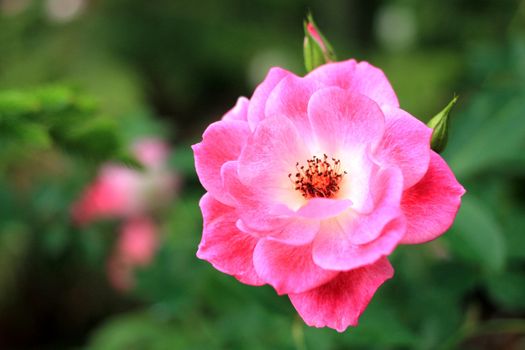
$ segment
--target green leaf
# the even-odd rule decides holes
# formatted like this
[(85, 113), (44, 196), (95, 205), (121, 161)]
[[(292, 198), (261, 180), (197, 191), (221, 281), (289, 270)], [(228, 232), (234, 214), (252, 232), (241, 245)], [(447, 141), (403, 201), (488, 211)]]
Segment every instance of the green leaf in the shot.
[(89, 120), (79, 125), (69, 128), (67, 132), (64, 136), (64, 143), (60, 145), (67, 151), (73, 151), (81, 155), (87, 156), (99, 160), (104, 160), (109, 158), (114, 154), (118, 153), (121, 147), (121, 143), (117, 131), (117, 125), (113, 120), (107, 117), (97, 117)]
[(472, 176), (480, 172), (498, 168), (503, 164), (511, 163), (524, 153), (525, 139), (525, 123), (523, 123), (523, 112), (525, 108), (525, 99), (521, 96), (515, 96), (514, 98), (508, 99), (494, 111), (492, 106), (497, 102), (490, 99), (475, 101), (470, 112), (457, 126), (464, 132), (453, 136), (455, 143), (454, 147), (447, 150), (449, 163), (459, 177)]
[(521, 271), (507, 271), (503, 273), (492, 277), (488, 281), (488, 289), (490, 294), (493, 299), (506, 309), (510, 311), (525, 310), (525, 277)]
[(24, 145), (42, 149), (45, 148), (49, 148), (52, 144), (52, 142), (47, 129), (43, 126), (35, 123), (19, 123), (16, 128), (16, 133), (14, 137), (19, 143)]
[(170, 327), (169, 323), (157, 318), (146, 312), (123, 315), (107, 322), (95, 332), (91, 340), (89, 348), (93, 350), (152, 349), (150, 350), (173, 349), (189, 349), (188, 345), (185, 341), (185, 335), (176, 327)]
[(484, 271), (490, 273), (499, 272), (504, 268), (506, 256), (506, 248), (503, 233), (499, 223), (492, 212), (484, 206), (482, 202), (472, 195), (470, 194), (463, 197), (461, 207), (450, 233), (444, 236), (450, 241), (452, 251), (460, 258), (479, 267)]

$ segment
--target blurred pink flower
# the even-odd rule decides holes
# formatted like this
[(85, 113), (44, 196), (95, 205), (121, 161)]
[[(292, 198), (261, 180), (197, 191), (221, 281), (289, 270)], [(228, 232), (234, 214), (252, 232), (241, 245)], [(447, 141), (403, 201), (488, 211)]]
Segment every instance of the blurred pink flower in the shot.
[(178, 182), (176, 174), (168, 169), (166, 164), (169, 151), (168, 145), (161, 140), (152, 138), (138, 140), (132, 147), (134, 156), (145, 166), (144, 170), (136, 170), (121, 165), (107, 164), (103, 166), (94, 182), (88, 186), (79, 200), (73, 204), (72, 211), (73, 219), (79, 224), (86, 224), (99, 219), (115, 218), (124, 220), (116, 246), (112, 255), (108, 260), (107, 271), (110, 282), (117, 289), (124, 291), (131, 289), (134, 283), (133, 272), (135, 267), (148, 265), (151, 261), (157, 248), (158, 236), (156, 225), (149, 216), (155, 211), (167, 205), (174, 195)]
[(113, 253), (108, 262), (108, 274), (110, 281), (115, 288), (121, 290), (128, 290), (132, 288), (134, 283), (133, 276), (133, 271), (136, 266), (147, 266), (152, 260), (158, 244), (158, 239), (157, 228), (151, 219), (147, 217), (135, 217), (128, 220), (123, 224), (117, 244)]
[(343, 332), (350, 324), (354, 326), (379, 286), (393, 276), (393, 269), (386, 257), (400, 244), (422, 243), (435, 239), (447, 230), (455, 218), (464, 190), (442, 158), (430, 149), (431, 129), (400, 108), (395, 92), (381, 70), (367, 63), (349, 60), (321, 66), (302, 78), (280, 68), (272, 68), (250, 100), (241, 97), (234, 108), (204, 132), (203, 141), (193, 146), (197, 173), (207, 192), (200, 201), (204, 222), (203, 236), (197, 255), (221, 271), (234, 276), (242, 282), (253, 285), (271, 284), (279, 294), (287, 294), (307, 325), (333, 328)]
[(134, 156), (146, 167), (143, 171), (129, 168), (121, 165), (107, 164), (102, 167), (97, 178), (84, 192), (82, 196), (73, 206), (72, 210), (74, 219), (77, 223), (84, 224), (98, 219), (127, 217), (148, 212), (166, 204), (173, 197), (176, 187), (177, 179), (174, 173), (167, 169), (166, 164), (168, 152), (168, 147), (163, 141), (151, 138), (138, 141), (133, 147)]

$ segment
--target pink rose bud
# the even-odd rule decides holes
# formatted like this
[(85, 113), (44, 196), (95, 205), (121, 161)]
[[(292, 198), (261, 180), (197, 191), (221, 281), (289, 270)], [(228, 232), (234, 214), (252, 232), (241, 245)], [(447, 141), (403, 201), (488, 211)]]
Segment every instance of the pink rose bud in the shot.
[[(269, 284), (281, 295), (287, 295), (300, 316), (309, 326), (333, 328), (341, 332), (349, 326), (355, 326), (378, 288), (395, 273), (387, 257), (400, 245), (424, 243), (438, 238), (452, 225), (465, 191), (441, 156), (430, 148), (432, 129), (399, 107), (397, 96), (383, 72), (369, 63), (348, 60), (322, 65), (302, 78), (280, 68), (272, 68), (250, 99), (242, 98), (221, 120), (210, 125), (204, 133), (202, 141), (193, 146), (197, 174), (207, 192), (200, 201), (203, 218), (203, 234), (196, 256), (209, 262), (217, 269), (249, 285)], [(307, 31), (309, 40), (315, 41), (314, 36)]]
[(336, 61), (336, 57), (331, 45), (322, 34), (317, 27), (310, 13), (304, 23), (304, 28), (305, 34), (303, 51), (304, 55), (305, 69), (309, 72), (321, 65), (331, 62)]

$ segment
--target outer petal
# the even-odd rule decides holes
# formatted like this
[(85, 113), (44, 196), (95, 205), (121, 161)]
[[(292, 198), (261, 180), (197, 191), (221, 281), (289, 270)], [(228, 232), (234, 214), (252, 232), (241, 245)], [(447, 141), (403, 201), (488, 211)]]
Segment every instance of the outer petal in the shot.
[(291, 74), (280, 81), (278, 85), (273, 90), (269, 97), (266, 106), (266, 116), (285, 116), (294, 122), (297, 129), (303, 138), (311, 141), (312, 137), (311, 128), (307, 110), (308, 104), (312, 94), (324, 86), (323, 84), (316, 80), (301, 78)]
[(266, 282), (272, 285), (279, 294), (296, 293), (300, 293), (319, 286), (327, 282), (336, 276), (339, 272), (324, 270), (313, 263), (311, 252), (311, 245), (299, 246), (289, 246), (275, 241), (263, 239), (258, 242), (254, 252), (254, 265), (258, 275)]
[(211, 124), (204, 133), (202, 142), (192, 146), (194, 153), (196, 170), (199, 178), (204, 188), (212, 194), (218, 200), (226, 204), (230, 204), (224, 194), (223, 183), (221, 175), (221, 168), (226, 161), (237, 160), (246, 141), (250, 134), (248, 126), (246, 122), (231, 120), (226, 120)]
[(310, 326), (319, 327), (330, 327), (342, 333), (349, 326), (356, 326), (360, 317), (376, 291), (385, 281), (393, 276), (393, 269), (386, 258), (382, 258), (374, 263), (361, 268), (341, 273), (335, 278), (326, 284), (312, 290), (302, 293), (289, 295), (291, 301), (294, 306), (305, 322)]
[(387, 166), (397, 166), (403, 171), (404, 185), (405, 189), (411, 187), (423, 177), (427, 170), (430, 159), (430, 141), (432, 130), (423, 123), (403, 110), (389, 106), (381, 106), (386, 119), (386, 128), (383, 140), (377, 150), (376, 154), (379, 161)]
[(428, 170), (423, 179), (414, 186), (404, 192), (402, 200), (402, 209), (407, 219), (408, 226), (406, 234), (400, 243), (407, 244), (415, 244), (427, 242), (436, 238), (445, 232), (452, 224), (460, 206), (461, 200), (461, 196), (465, 193), (465, 189), (458, 183), (454, 175), (446, 163), (439, 155), (432, 151)]
[(326, 269), (341, 270), (348, 270), (370, 264), (382, 256), (390, 254), (397, 245), (404, 235), (406, 228), (405, 221), (399, 207), (400, 203), (402, 187), (402, 178), (398, 169), (392, 168), (382, 171), (376, 180), (375, 207), (371, 213), (366, 215), (358, 214), (354, 212), (346, 213), (334, 219), (323, 222), (320, 230), (314, 241), (313, 252), (313, 260), (320, 266)]
[(336, 62), (323, 65), (308, 74), (306, 78), (317, 80), (328, 86), (335, 86), (365, 95), (375, 101), (380, 105), (384, 104), (399, 107), (399, 103), (392, 87), (388, 80), (382, 71), (366, 62), (362, 62), (358, 63), (354, 60), (346, 60), (348, 61)]
[(353, 92), (347, 91), (337, 87), (331, 87), (319, 90), (312, 96), (308, 105), (308, 115), (320, 149), (330, 157), (343, 157), (342, 153), (353, 152), (361, 152), (368, 145), (375, 146), (380, 142), (383, 136), (385, 124), (383, 113), (377, 104), (366, 96)]
[(262, 285), (264, 283), (257, 275), (254, 269), (253, 262), (253, 253), (257, 239), (239, 230), (235, 225), (237, 218), (234, 208), (229, 207), (217, 201), (209, 194), (205, 194), (200, 201), (200, 205), (203, 215), (204, 224), (203, 235), (197, 254), (200, 259), (206, 260), (212, 264), (217, 270), (234, 276), (242, 282), (251, 285)]
[(222, 120), (236, 120), (247, 121), (247, 113), (248, 109), (249, 101), (246, 97), (239, 97), (236, 103), (236, 105), (223, 116)]
[(270, 69), (265, 79), (255, 90), (250, 100), (250, 103), (248, 109), (248, 121), (251, 131), (255, 129), (259, 122), (265, 119), (265, 109), (268, 97), (277, 84), (285, 77), (292, 74), (292, 73), (277, 67), (275, 67)]

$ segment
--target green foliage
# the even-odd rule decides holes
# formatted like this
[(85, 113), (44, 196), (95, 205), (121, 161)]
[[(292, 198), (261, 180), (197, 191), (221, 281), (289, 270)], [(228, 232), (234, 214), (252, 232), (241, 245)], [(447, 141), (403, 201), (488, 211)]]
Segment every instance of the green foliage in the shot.
[(113, 119), (100, 115), (93, 100), (68, 88), (59, 86), (55, 86), (30, 91), (16, 90), (0, 91), (0, 137), (5, 146), (0, 153), (0, 159), (5, 159), (11, 154), (48, 149), (54, 145), (65, 153), (83, 157), (98, 162), (114, 158), (124, 157), (124, 146), (118, 131), (118, 125)]

